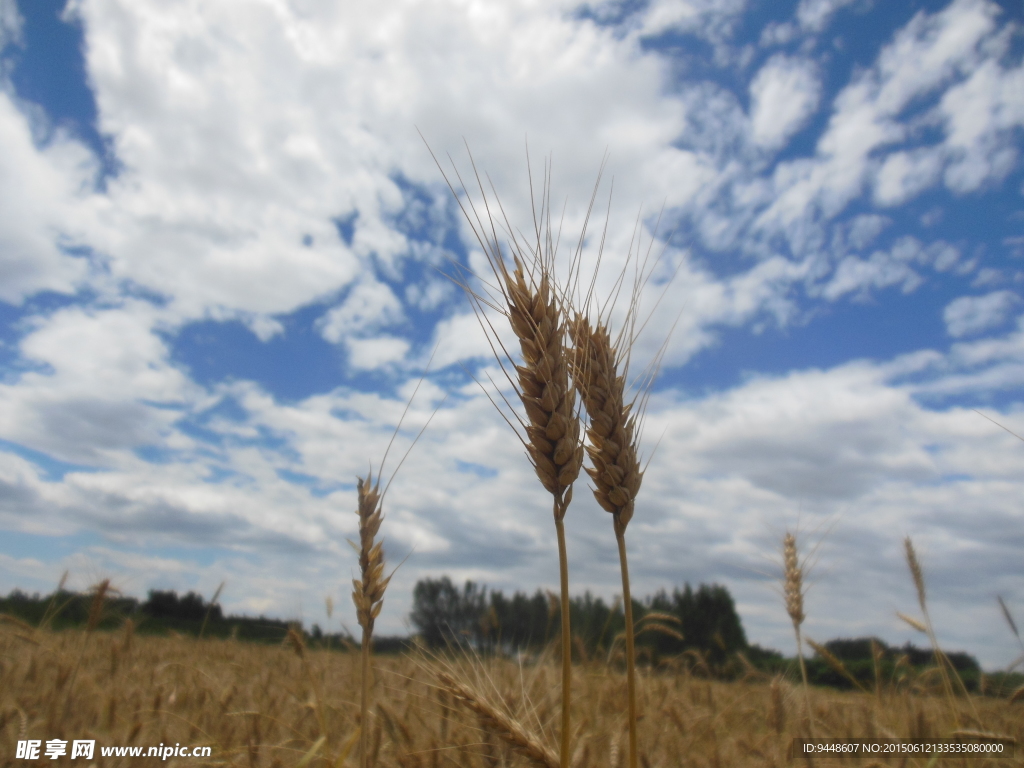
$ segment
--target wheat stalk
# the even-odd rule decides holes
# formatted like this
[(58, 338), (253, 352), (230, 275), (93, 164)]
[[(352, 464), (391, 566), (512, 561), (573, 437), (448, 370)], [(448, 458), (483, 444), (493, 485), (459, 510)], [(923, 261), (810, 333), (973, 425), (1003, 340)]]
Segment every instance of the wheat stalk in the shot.
[(625, 538), (625, 532), (634, 512), (635, 499), (641, 485), (643, 474), (638, 457), (635, 414), (631, 413), (634, 403), (624, 403), (625, 372), (619, 372), (620, 359), (605, 325), (599, 322), (595, 329), (583, 315), (577, 314), (571, 328), (573, 378), (589, 417), (587, 452), (593, 465), (586, 470), (594, 483), (593, 493), (601, 507), (612, 514), (619, 555), (622, 580), (625, 621), (629, 731), (629, 768), (637, 768), (638, 761), (634, 631)]
[(573, 391), (569, 384), (568, 362), (564, 351), (565, 325), (559, 303), (551, 287), (548, 270), (542, 265), (539, 281), (526, 282), (522, 265), (517, 258), (514, 272), (509, 273), (501, 260), (499, 272), (504, 284), (509, 322), (519, 339), (524, 365), (516, 365), (520, 397), (529, 420), (526, 426), (527, 450), (541, 483), (553, 498), (553, 511), (559, 555), (563, 693), (561, 760), (563, 768), (568, 766), (570, 733), (571, 647), (570, 608), (567, 555), (564, 528), (564, 517), (572, 496), (572, 485), (579, 473), (583, 458), (583, 450), (580, 440), (580, 422)]
[(375, 540), (383, 519), (379, 481), (373, 484), (371, 471), (365, 478), (357, 478), (358, 505), (356, 510), (359, 520), (359, 545), (350, 542), (359, 554), (360, 579), (354, 579), (352, 596), (357, 612), (358, 623), (362, 629), (361, 647), (360, 740), (360, 766), (366, 768), (367, 762), (367, 720), (369, 704), (370, 655), (374, 622), (382, 608), (384, 594), (391, 577), (384, 574), (383, 542)]
[[(524, 407), (526, 420), (512, 410), (520, 429), (496, 406), (521, 440), (542, 486), (553, 496), (553, 511), (559, 559), (562, 667), (561, 768), (568, 768), (571, 730), (571, 646), (570, 603), (564, 517), (572, 497), (572, 486), (579, 474), (583, 460), (580, 419), (569, 375), (569, 363), (564, 346), (567, 334), (563, 297), (553, 281), (558, 238), (552, 234), (550, 212), (550, 167), (545, 165), (545, 178), (539, 216), (534, 208), (534, 239), (531, 245), (515, 235), (497, 198), (511, 256), (511, 269), (499, 243), (498, 227), (474, 162), (473, 169), (486, 213), (483, 218), (470, 200), (468, 210), (442, 168), (437, 163), (486, 257), (495, 282), (484, 289), (491, 293), (484, 297), (464, 280), (454, 280), (465, 290), (497, 360)], [(485, 309), (490, 309), (507, 318), (519, 344), (523, 364), (517, 364), (504, 346)], [(576, 250), (580, 254), (586, 229), (585, 224)], [(455, 173), (465, 192), (465, 185), (456, 168)], [(530, 171), (531, 199), (535, 199)], [(514, 376), (506, 366), (514, 368)]]
[(960, 718), (955, 702), (955, 698), (950, 671), (959, 684), (960, 688), (970, 702), (969, 695), (961, 679), (950, 661), (939, 645), (927, 607), (925, 584), (923, 572), (910, 536), (906, 536), (904, 541), (905, 555), (912, 577), (924, 620), (923, 625), (919, 626), (920, 622), (911, 621), (908, 617), (898, 614), (903, 619), (920, 630), (922, 628), (929, 638), (946, 697), (956, 726), (960, 728)]
[(784, 593), (787, 612), (791, 620), (795, 633), (798, 655), (798, 659), (803, 685), (809, 726), (812, 737), (814, 729), (808, 682), (802, 646), (801, 626), (805, 619), (804, 604), (803, 569), (799, 561), (796, 539), (792, 533), (787, 531), (783, 540), (784, 578)]
[(484, 697), (444, 672), (437, 672), (443, 690), (478, 716), (482, 725), (539, 768), (560, 768), (560, 762), (557, 756), (524, 728), (521, 724), (492, 704)]

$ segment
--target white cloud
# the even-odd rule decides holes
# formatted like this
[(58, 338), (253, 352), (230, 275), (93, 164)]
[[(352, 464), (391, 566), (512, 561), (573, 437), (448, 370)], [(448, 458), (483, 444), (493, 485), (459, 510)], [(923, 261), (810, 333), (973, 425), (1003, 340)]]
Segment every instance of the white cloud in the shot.
[(850, 255), (842, 259), (830, 279), (821, 289), (821, 294), (830, 301), (852, 292), (866, 294), (869, 288), (883, 288), (898, 285), (904, 293), (913, 292), (924, 280), (915, 267), (930, 267), (938, 271), (948, 271), (956, 264), (960, 256), (958, 249), (944, 241), (936, 241), (926, 247), (913, 237), (905, 236), (898, 239), (888, 251), (878, 250), (865, 259)]
[[(993, 54), (984, 45), (992, 38), (999, 8), (986, 0), (954, 0), (945, 10), (929, 15), (919, 11), (882, 51), (875, 66), (855, 77), (836, 97), (828, 127), (817, 143), (816, 157), (778, 164), (773, 174), (774, 200), (756, 219), (760, 228), (789, 230), (792, 242), (806, 219), (834, 217), (863, 192), (865, 184), (877, 170), (873, 156), (880, 148), (906, 141), (912, 133), (900, 117), (910, 105), (956, 83), (956, 78), (972, 73)], [(896, 202), (922, 190), (926, 181), (938, 179), (933, 157), (926, 154), (898, 155), (885, 169), (876, 192), (881, 203)]]
[(751, 82), (750, 90), (752, 103), (751, 116), (753, 139), (756, 144), (771, 149), (777, 149), (785, 145), (790, 136), (803, 126), (817, 108), (821, 89), (815, 66), (811, 60), (775, 55), (764, 65)]
[(878, 171), (875, 181), (874, 198), (877, 205), (889, 207), (900, 205), (935, 183), (941, 173), (944, 159), (941, 150), (934, 148), (924, 148), (911, 151), (900, 151), (889, 154)]
[(892, 224), (892, 219), (876, 214), (863, 214), (856, 217), (850, 222), (847, 238), (849, 243), (857, 250), (861, 250), (870, 245), (885, 228)]
[(25, 297), (46, 289), (71, 294), (85, 279), (89, 271), (86, 259), (68, 256), (61, 248), (83, 244), (77, 237), (74, 207), (88, 197), (96, 167), (95, 161), (85, 148), (58, 131), (45, 148), (35, 147), (28, 121), (5, 90), (0, 90), (0, 145), (5, 149), (0, 155), (0, 300), (17, 304)]
[(770, 22), (762, 31), (759, 41), (760, 47), (768, 47), (780, 45), (784, 45), (796, 37), (798, 33), (798, 29), (794, 24), (788, 23)]
[(856, 1), (854, 0), (801, 0), (796, 13), (797, 18), (802, 28), (816, 33), (822, 31), (828, 24), (835, 13), (840, 9)]
[(143, 302), (128, 302), (123, 307), (98, 310), (69, 307), (36, 322), (37, 326), (20, 341), (21, 356), (34, 367), (0, 385), (0, 433), (9, 439), (68, 461), (106, 465), (120, 451), (163, 442), (178, 413), (152, 404), (179, 405), (196, 397), (199, 391), (181, 371), (170, 364), (165, 344), (152, 329), (159, 324), (159, 313)]
[(407, 340), (391, 336), (381, 336), (373, 338), (357, 339), (347, 339), (350, 365), (357, 370), (366, 370), (377, 369), (387, 364), (402, 360), (410, 348), (410, 344)]
[(946, 306), (943, 316), (949, 335), (956, 338), (979, 333), (1004, 323), (1013, 309), (1020, 303), (1020, 297), (1013, 292), (1004, 290), (990, 293), (983, 296), (965, 296), (955, 299)]
[(1015, 130), (1024, 127), (1024, 65), (1008, 71), (1004, 70), (992, 59), (978, 67), (966, 81), (949, 89), (943, 96), (940, 109), (946, 120), (948, 136), (945, 146), (952, 160), (945, 173), (945, 182), (950, 189), (960, 193), (973, 191), (985, 182), (1001, 180), (1014, 166), (1018, 156)]
[(401, 321), (404, 315), (401, 303), (389, 286), (368, 276), (355, 284), (342, 304), (326, 313), (318, 323), (322, 336), (331, 343), (338, 343), (352, 335), (360, 335), (393, 325)]
[(728, 32), (729, 24), (744, 8), (746, 4), (745, 0), (654, 0), (646, 9), (642, 17), (641, 30), (644, 35), (656, 35), (671, 30), (696, 32), (714, 41), (718, 41)]
[(21, 43), (23, 22), (18, 10), (16, 0), (0, 0), (0, 52), (9, 45)]

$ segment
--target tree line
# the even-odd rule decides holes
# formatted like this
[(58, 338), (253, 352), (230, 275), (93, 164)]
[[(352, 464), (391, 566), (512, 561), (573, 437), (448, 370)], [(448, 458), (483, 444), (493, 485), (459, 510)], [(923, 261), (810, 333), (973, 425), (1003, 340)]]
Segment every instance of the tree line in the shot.
[(266, 617), (224, 616), (220, 604), (207, 601), (194, 591), (179, 595), (174, 591), (149, 590), (147, 600), (143, 601), (111, 591), (104, 594), (98, 607), (95, 593), (80, 593), (60, 589), (47, 596), (32, 595), (16, 590), (0, 598), (0, 613), (12, 616), (32, 625), (57, 630), (85, 626), (93, 612), (99, 610), (95, 629), (110, 630), (121, 626), (130, 619), (141, 634), (163, 634), (172, 631), (182, 634), (227, 637), (260, 642), (280, 642), (294, 623)]
[[(480, 653), (538, 651), (560, 633), (560, 613), (557, 595), (538, 590), (532, 595), (517, 591), (510, 596), (469, 580), (460, 588), (446, 576), (421, 580), (414, 586), (411, 621), (430, 648), (468, 645)], [(737, 652), (750, 648), (731, 594), (724, 586), (700, 584), (695, 590), (688, 584), (669, 593), (662, 591), (633, 603), (638, 652), (654, 660), (695, 650), (710, 664), (720, 665)], [(588, 592), (570, 600), (570, 618), (575, 654), (588, 658), (602, 654), (614, 656), (625, 627), (625, 615), (620, 600), (610, 604)]]
[[(375, 637), (375, 653), (404, 652), (420, 642), (433, 649), (469, 648), (480, 654), (538, 653), (561, 632), (558, 596), (538, 589), (531, 595), (517, 590), (510, 596), (470, 581), (459, 587), (446, 577), (421, 580), (415, 585), (410, 619), (420, 638)], [(744, 674), (746, 663), (766, 674), (792, 674), (794, 660), (776, 651), (749, 644), (730, 593), (724, 586), (700, 584), (695, 590), (688, 584), (669, 593), (663, 590), (633, 603), (638, 659), (653, 665), (677, 659), (710, 675), (733, 677)], [(348, 632), (326, 634), (315, 623), (307, 633), (298, 622), (264, 617), (225, 615), (215, 598), (208, 602), (199, 593), (150, 590), (145, 601), (111, 592), (105, 596), (96, 630), (113, 630), (131, 620), (139, 633), (199, 635), (269, 643), (281, 642), (290, 628), (302, 631), (310, 646), (338, 650), (356, 647)], [(901, 647), (890, 646), (877, 638), (831, 639), (822, 646), (844, 665), (845, 675), (815, 652), (806, 663), (810, 683), (839, 688), (853, 688), (852, 677), (864, 688), (897, 683), (905, 675), (919, 672), (936, 664), (933, 651), (908, 644)], [(622, 652), (621, 641), (625, 623), (621, 602), (610, 603), (587, 592), (570, 600), (570, 615), (576, 659), (616, 662)], [(56, 630), (86, 626), (95, 607), (95, 594), (59, 590), (47, 596), (29, 595), (17, 590), (0, 599), (0, 615), (12, 616), (31, 625)], [(965, 652), (948, 652), (944, 655), (970, 691), (980, 690), (983, 678), (989, 690), (1014, 690), (1024, 682), (1018, 672), (983, 674), (977, 660)]]

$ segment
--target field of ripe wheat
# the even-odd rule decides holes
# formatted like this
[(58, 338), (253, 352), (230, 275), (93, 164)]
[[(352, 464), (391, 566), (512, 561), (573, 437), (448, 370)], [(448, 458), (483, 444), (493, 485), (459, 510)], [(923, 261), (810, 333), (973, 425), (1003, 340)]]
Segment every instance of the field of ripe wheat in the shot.
[[(115, 632), (46, 632), (8, 621), (0, 626), (0, 765), (87, 764), (86, 760), (17, 760), (18, 740), (96, 740), (95, 766), (124, 765), (351, 766), (358, 765), (360, 655), (356, 652), (307, 649), (298, 634), (281, 646), (249, 644), (234, 640), (136, 636), (130, 623)], [(682, 670), (639, 670), (637, 675), (639, 756), (642, 766), (771, 766), (811, 764), (788, 756), (795, 736), (928, 738), (946, 736), (956, 730), (989, 732), (1024, 740), (1024, 702), (991, 697), (947, 697), (933, 678), (869, 694), (810, 689), (811, 719), (807, 719), (803, 687), (789, 681), (751, 675), (741, 682), (716, 682)], [(558, 660), (544, 657), (518, 663), (510, 659), (436, 658), (416, 654), (374, 658), (371, 708), (367, 724), (369, 765), (389, 767), (557, 765), (560, 696)], [(599, 664), (575, 666), (572, 684), (572, 764), (583, 768), (627, 765), (626, 678), (621, 670)], [(814, 765), (1024, 765), (1021, 755), (1011, 759), (815, 759)], [(210, 746), (210, 759), (102, 756), (101, 747)]]

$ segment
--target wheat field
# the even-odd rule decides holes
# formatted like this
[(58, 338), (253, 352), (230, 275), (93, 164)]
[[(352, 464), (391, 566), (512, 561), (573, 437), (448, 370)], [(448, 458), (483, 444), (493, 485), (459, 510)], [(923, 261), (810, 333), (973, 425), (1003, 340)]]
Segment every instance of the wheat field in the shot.
[[(96, 739), (96, 766), (139, 764), (261, 766), (356, 766), (360, 690), (359, 651), (307, 649), (296, 633), (280, 647), (224, 639), (136, 636), (130, 624), (114, 632), (43, 631), (9, 621), (0, 625), (0, 766), (30, 765), (14, 756), (18, 739)], [(372, 706), (367, 725), (370, 765), (406, 768), (520, 766), (544, 764), (510, 744), (500, 728), (501, 718), (520, 724), (527, 737), (550, 755), (558, 752), (561, 668), (554, 657), (521, 661), (415, 654), (375, 657)], [(708, 680), (681, 665), (657, 670), (637, 669), (639, 757), (643, 766), (774, 766), (812, 764), (788, 755), (794, 737), (809, 735), (803, 693), (795, 682), (751, 675), (739, 682)], [(815, 736), (928, 738), (947, 735), (954, 726), (949, 702), (934, 674), (871, 694), (810, 689)], [(627, 764), (626, 679), (621, 669), (591, 662), (576, 666), (573, 681), (573, 765), (611, 768)], [(953, 700), (962, 727), (1024, 739), (1024, 702), (977, 696)], [(211, 746), (210, 759), (101, 757), (100, 746)], [(1024, 765), (1020, 754), (1012, 759), (937, 760), (815, 760), (813, 765)], [(466, 706), (446, 679), (480, 700), (477, 708)], [(34, 764), (69, 764), (67, 757)], [(482, 714), (490, 708), (500, 724)]]

